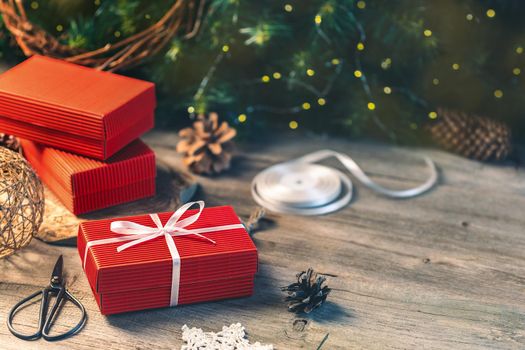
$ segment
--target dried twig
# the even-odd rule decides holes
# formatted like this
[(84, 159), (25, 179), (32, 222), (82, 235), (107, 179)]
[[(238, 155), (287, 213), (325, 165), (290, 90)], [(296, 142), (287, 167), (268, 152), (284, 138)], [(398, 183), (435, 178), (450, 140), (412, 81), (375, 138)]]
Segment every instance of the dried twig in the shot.
[(261, 207), (256, 207), (251, 213), (249, 219), (244, 222), (244, 226), (245, 226), (248, 233), (252, 234), (256, 230), (257, 230), (260, 220), (264, 218), (266, 214), (265, 208)]
[(30, 21), (27, 17), (23, 4), (23, 0), (0, 0), (0, 12), (6, 28), (10, 31), (26, 56), (43, 55), (63, 59), (67, 61), (103, 70), (114, 71), (132, 67), (141, 63), (161, 50), (169, 41), (172, 37), (184, 30), (183, 39), (193, 38), (198, 32), (202, 24), (205, 12), (206, 0), (176, 0), (160, 20), (148, 28), (118, 42), (111, 44), (107, 44), (100, 48), (86, 52), (70, 46), (61, 44), (58, 39)]

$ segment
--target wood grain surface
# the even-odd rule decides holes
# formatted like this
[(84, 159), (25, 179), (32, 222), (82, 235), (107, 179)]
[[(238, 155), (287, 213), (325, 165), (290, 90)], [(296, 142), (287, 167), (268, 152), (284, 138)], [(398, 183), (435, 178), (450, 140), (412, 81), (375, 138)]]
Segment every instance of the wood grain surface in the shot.
[[(271, 214), (253, 238), (261, 256), (254, 297), (124, 314), (106, 317), (100, 315), (80, 265), (80, 260), (75, 248), (51, 246), (37, 240), (15, 255), (0, 261), (0, 349), (179, 349), (181, 345), (181, 325), (201, 327), (207, 331), (219, 331), (223, 325), (239, 322), (246, 326), (250, 341), (274, 344), (277, 349), (316, 349), (324, 337), (329, 335), (321, 349), (525, 349), (525, 172), (510, 165), (486, 165), (434, 150), (417, 150), (307, 136), (289, 136), (273, 142), (240, 146), (241, 152), (235, 161), (232, 171), (217, 177), (198, 179), (202, 186), (195, 198), (205, 199), (208, 205), (232, 204), (242, 217), (247, 217), (255, 205), (250, 194), (250, 181), (257, 172), (272, 164), (322, 148), (330, 148), (352, 155), (377, 182), (400, 188), (411, 186), (424, 178), (422, 162), (413, 155), (425, 153), (435, 160), (440, 170), (440, 184), (431, 192), (413, 200), (392, 200), (381, 197), (357, 184), (357, 193), (350, 206), (334, 214), (318, 217), (301, 217)], [(52, 266), (58, 254), (64, 254), (70, 291), (80, 298), (88, 310), (89, 319), (85, 329), (74, 338), (51, 344), (44, 341), (24, 342), (11, 335), (4, 323), (9, 308), (23, 296), (46, 284)], [(330, 276), (328, 282), (333, 289), (328, 303), (308, 317), (299, 317), (287, 312), (279, 287), (292, 281), (296, 273), (311, 266)], [(177, 160), (174, 134), (157, 132), (148, 135), (145, 139), (161, 157)], [(67, 307), (57, 325), (62, 328), (75, 317), (73, 310)], [(36, 321), (32, 314), (26, 313), (16, 321), (23, 327)]]

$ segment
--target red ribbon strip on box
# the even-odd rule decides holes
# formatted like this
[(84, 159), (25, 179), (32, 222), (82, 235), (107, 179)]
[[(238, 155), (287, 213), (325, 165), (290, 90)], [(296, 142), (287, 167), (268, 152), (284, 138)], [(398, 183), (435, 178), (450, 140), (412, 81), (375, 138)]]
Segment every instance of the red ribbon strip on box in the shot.
[[(210, 242), (212, 245), (216, 242), (201, 234), (205, 233), (243, 228), (245, 227), (241, 224), (236, 224), (217, 226), (195, 229), (184, 228), (196, 222), (199, 218), (203, 210), (205, 205), (204, 201), (188, 202), (175, 211), (166, 224), (163, 226), (157, 214), (150, 214), (150, 216), (157, 227), (146, 226), (129, 221), (118, 221), (112, 222), (110, 228), (112, 232), (124, 235), (125, 236), (96, 240), (87, 242), (83, 262), (85, 268), (87, 258), (87, 254), (90, 248), (97, 245), (130, 241), (118, 247), (116, 251), (120, 252), (124, 250), (162, 236), (165, 238), (172, 260), (172, 270), (171, 289), (170, 306), (174, 306), (178, 304), (180, 278), (181, 258), (173, 238), (175, 236), (195, 235)], [(199, 210), (197, 213), (179, 221), (179, 220), (186, 211), (195, 204), (199, 205)]]

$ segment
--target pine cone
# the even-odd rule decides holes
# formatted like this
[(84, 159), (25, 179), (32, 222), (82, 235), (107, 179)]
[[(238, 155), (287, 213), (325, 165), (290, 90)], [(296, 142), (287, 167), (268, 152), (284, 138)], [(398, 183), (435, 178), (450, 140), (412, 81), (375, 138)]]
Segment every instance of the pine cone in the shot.
[(465, 113), (443, 109), (438, 109), (438, 119), (429, 128), (433, 140), (447, 150), (469, 158), (484, 161), (494, 160), (499, 161), (504, 160), (510, 153), (512, 149), (511, 138), (511, 132), (509, 128), (506, 124), (484, 117), (469, 115)]
[(15, 136), (7, 134), (1, 133), (0, 134), (0, 147), (5, 147), (12, 150), (16, 152), (21, 152), (21, 146), (19, 140)]
[(232, 128), (224, 121), (219, 125), (217, 113), (210, 113), (209, 116), (200, 115), (191, 127), (180, 130), (179, 135), (182, 139), (177, 145), (177, 151), (184, 154), (184, 163), (195, 173), (213, 174), (222, 172), (230, 167), (233, 149), (233, 143), (231, 140), (236, 136), (236, 130)]
[(326, 301), (327, 297), (331, 290), (328, 286), (323, 286), (323, 284), (326, 280), (326, 278), (315, 273), (313, 269), (309, 268), (306, 272), (304, 271), (298, 274), (297, 275), (297, 282), (281, 288), (282, 291), (288, 292), (288, 296), (284, 300), (288, 302), (288, 311), (299, 313), (303, 312), (308, 313), (321, 306)]

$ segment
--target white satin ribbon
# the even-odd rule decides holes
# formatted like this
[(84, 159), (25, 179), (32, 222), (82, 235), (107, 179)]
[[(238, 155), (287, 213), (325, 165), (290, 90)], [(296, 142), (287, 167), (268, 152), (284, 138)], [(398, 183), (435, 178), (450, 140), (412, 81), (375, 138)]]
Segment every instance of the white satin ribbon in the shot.
[[(196, 229), (186, 229), (186, 227), (196, 222), (199, 218), (203, 210), (205, 205), (204, 201), (188, 202), (176, 210), (163, 227), (158, 214), (150, 214), (151, 218), (157, 227), (152, 227), (139, 224), (129, 221), (115, 221), (111, 223), (110, 228), (112, 232), (124, 235), (125, 236), (96, 240), (87, 242), (84, 255), (83, 266), (85, 270), (88, 251), (92, 246), (121, 242), (129, 242), (118, 246), (117, 253), (137, 245), (141, 244), (159, 237), (164, 237), (166, 241), (172, 260), (172, 274), (170, 306), (174, 306), (178, 304), (180, 277), (181, 259), (173, 238), (176, 236), (195, 235), (213, 244), (217, 242), (201, 234), (212, 232), (243, 228), (243, 224), (236, 224), (216, 226)], [(198, 212), (182, 220), (179, 220), (185, 212), (195, 204), (199, 205)]]
[(423, 194), (432, 188), (437, 181), (438, 175), (436, 167), (433, 161), (428, 157), (423, 157), (424, 160), (430, 173), (425, 182), (416, 187), (404, 190), (394, 190), (386, 188), (372, 181), (352, 158), (344, 154), (330, 150), (320, 150), (296, 159), (294, 162), (305, 163), (313, 163), (332, 157), (334, 157), (340, 161), (350, 173), (356, 177), (362, 184), (374, 191), (388, 197), (401, 199), (414, 197)]
[(323, 215), (339, 210), (350, 203), (353, 193), (353, 187), (351, 179), (344, 173), (336, 169), (315, 163), (331, 157), (338, 159), (349, 172), (353, 175), (364, 185), (374, 191), (390, 198), (411, 198), (422, 194), (428, 191), (437, 183), (438, 173), (434, 163), (429, 157), (423, 157), (429, 171), (429, 176), (423, 183), (416, 187), (404, 190), (395, 190), (384, 187), (372, 181), (352, 158), (344, 154), (330, 150), (320, 150), (293, 160), (274, 165), (262, 171), (254, 177), (251, 188), (252, 196), (258, 204), (274, 212), (299, 215)]

